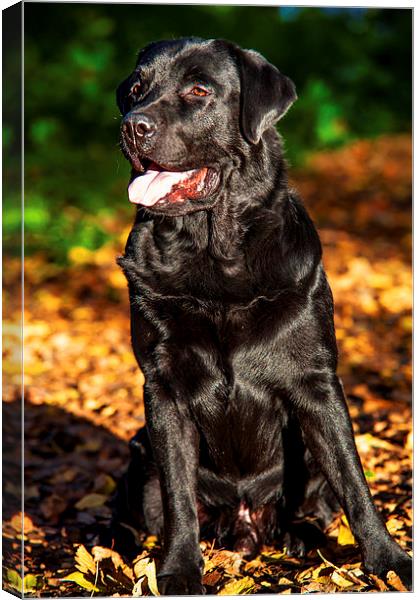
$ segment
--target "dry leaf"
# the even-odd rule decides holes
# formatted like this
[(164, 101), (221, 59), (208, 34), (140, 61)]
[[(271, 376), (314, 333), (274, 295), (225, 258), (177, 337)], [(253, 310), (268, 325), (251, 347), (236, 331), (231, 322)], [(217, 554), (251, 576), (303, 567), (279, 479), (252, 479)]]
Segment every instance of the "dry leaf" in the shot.
[(341, 574), (337, 571), (334, 571), (331, 576), (331, 581), (337, 585), (338, 587), (345, 588), (351, 587), (355, 584), (353, 582), (347, 579)]
[(148, 564), (149, 564), (151, 559), (149, 557), (145, 557), (135, 562), (133, 567), (135, 576), (138, 579), (144, 577), (146, 573), (146, 568)]
[(77, 549), (75, 557), (77, 569), (86, 575), (88, 573), (95, 574), (96, 570), (96, 566), (94, 558), (92, 556), (86, 549), (83, 545), (79, 545)]
[(407, 589), (402, 582), (399, 576), (393, 571), (388, 571), (386, 579), (389, 585), (398, 591), (402, 591), (403, 592), (408, 591)]
[(101, 506), (107, 501), (108, 497), (102, 494), (95, 493), (91, 493), (86, 495), (75, 504), (75, 507), (79, 510), (83, 510), (91, 508), (96, 508)]
[(145, 578), (146, 577), (141, 577), (135, 584), (132, 591), (132, 596), (135, 597), (140, 597), (144, 595), (143, 592), (142, 588)]
[(386, 525), (387, 528), (390, 534), (394, 534), (405, 527), (405, 525), (403, 521), (394, 516), (391, 517), (391, 518), (387, 520)]
[(71, 581), (78, 584), (78, 585), (87, 590), (94, 592), (99, 592), (100, 590), (95, 585), (85, 578), (84, 574), (79, 571), (76, 571), (61, 579), (64, 581)]
[(241, 579), (228, 582), (218, 593), (218, 595), (232, 595), (249, 594), (253, 590), (255, 583), (251, 577), (248, 576)]
[(356, 542), (348, 523), (347, 519), (345, 515), (342, 515), (341, 521), (339, 529), (338, 540), (338, 544), (342, 546), (351, 545), (355, 544)]
[(156, 574), (156, 567), (154, 561), (150, 561), (146, 566), (145, 570), (145, 574), (147, 579), (148, 586), (151, 592), (155, 596), (159, 596), (160, 594), (158, 590)]

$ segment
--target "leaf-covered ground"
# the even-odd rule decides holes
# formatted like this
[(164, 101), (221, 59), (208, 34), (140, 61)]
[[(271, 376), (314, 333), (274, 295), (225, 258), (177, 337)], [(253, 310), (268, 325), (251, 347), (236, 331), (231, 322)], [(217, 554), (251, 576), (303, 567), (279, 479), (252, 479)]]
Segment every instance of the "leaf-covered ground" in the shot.
[[(41, 255), (26, 258), (25, 347), (25, 445), (24, 587), (28, 596), (155, 595), (155, 566), (161, 554), (157, 539), (148, 538), (134, 561), (124, 560), (112, 550), (99, 546), (100, 537), (109, 525), (110, 511), (108, 503), (128, 459), (127, 442), (143, 423), (142, 380), (130, 348), (128, 304), (125, 280), (113, 260), (122, 250), (130, 224), (114, 222), (115, 243), (94, 253), (75, 247), (70, 252), (71, 266), (65, 269), (46, 262)], [(338, 151), (316, 155), (304, 171), (293, 173), (293, 178), (321, 232), (325, 263), (336, 301), (336, 328), (341, 357), (339, 372), (344, 381), (362, 463), (376, 501), (393, 536), (407, 549), (411, 548), (411, 263), (411, 142), (407, 135), (360, 142)], [(205, 558), (205, 583), (209, 593), (225, 594), (363, 591), (402, 589), (399, 579), (390, 573), (386, 582), (365, 574), (356, 545), (342, 515), (338, 515), (328, 530), (328, 546), (302, 560), (287, 558), (281, 547), (266, 547), (257, 559), (246, 564), (237, 554), (214, 547), (212, 539), (201, 542)], [(10, 260), (5, 271), (7, 318), (4, 327), (4, 429), (6, 472), (4, 519), (5, 588), (15, 593), (22, 585), (19, 569), (23, 519), (19, 506), (18, 432), (20, 427), (18, 293), (19, 264)]]

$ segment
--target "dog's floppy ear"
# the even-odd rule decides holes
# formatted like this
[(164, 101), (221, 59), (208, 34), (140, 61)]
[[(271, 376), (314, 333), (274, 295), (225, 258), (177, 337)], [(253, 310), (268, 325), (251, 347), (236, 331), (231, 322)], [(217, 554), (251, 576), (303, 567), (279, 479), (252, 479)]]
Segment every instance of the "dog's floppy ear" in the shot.
[(118, 87), (116, 91), (116, 101), (119, 109), (122, 115), (125, 115), (129, 109), (129, 105), (127, 101), (127, 98), (131, 90), (132, 85), (133, 81), (132, 75), (131, 75), (121, 83)]
[(252, 50), (244, 50), (240, 49), (238, 53), (241, 88), (241, 125), (244, 136), (250, 144), (257, 144), (265, 130), (275, 124), (286, 112), (297, 97), (294, 83), (258, 53)]

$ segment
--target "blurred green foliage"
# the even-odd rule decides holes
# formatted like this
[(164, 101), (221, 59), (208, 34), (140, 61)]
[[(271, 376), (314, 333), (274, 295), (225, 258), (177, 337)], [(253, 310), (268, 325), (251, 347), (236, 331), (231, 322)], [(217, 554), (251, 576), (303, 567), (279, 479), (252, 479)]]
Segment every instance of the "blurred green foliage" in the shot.
[[(115, 103), (115, 88), (134, 66), (138, 50), (152, 40), (194, 35), (206, 38), (225, 37), (245, 47), (257, 49), (296, 83), (299, 99), (278, 127), (286, 139), (287, 154), (293, 164), (302, 164), (309, 152), (335, 146), (355, 138), (408, 130), (411, 122), (412, 11), (400, 9), (344, 9), (208, 6), (60, 3), (26, 3), (25, 8), (25, 209), (26, 251), (41, 250), (60, 261), (66, 261), (70, 247), (81, 246), (92, 249), (99, 247), (115, 232), (115, 223), (125, 221), (133, 209), (127, 202), (126, 191), (129, 167), (118, 148), (119, 113)], [(19, 223), (17, 198), (5, 217), (5, 235), (11, 239)], [(3, 140), (7, 152), (13, 150), (13, 130), (6, 124)]]

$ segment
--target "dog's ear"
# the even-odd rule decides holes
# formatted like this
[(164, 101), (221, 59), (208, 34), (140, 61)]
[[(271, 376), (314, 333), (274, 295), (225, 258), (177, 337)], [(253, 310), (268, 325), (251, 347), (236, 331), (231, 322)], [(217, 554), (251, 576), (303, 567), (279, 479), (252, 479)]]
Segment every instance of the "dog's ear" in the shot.
[(295, 87), (294, 83), (258, 53), (252, 50), (244, 50), (240, 49), (238, 53), (241, 88), (241, 125), (244, 136), (250, 143), (257, 144), (265, 130), (273, 125), (282, 117), (297, 98)]
[(132, 87), (132, 77), (131, 75), (121, 83), (118, 87), (116, 91), (116, 102), (120, 111), (122, 115), (125, 115), (128, 110), (128, 106), (127, 99)]

